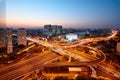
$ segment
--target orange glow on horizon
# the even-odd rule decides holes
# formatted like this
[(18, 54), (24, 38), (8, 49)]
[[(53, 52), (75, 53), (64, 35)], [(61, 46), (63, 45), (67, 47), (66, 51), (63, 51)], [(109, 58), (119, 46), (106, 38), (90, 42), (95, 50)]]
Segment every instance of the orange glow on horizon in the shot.
[(51, 21), (45, 20), (43, 19), (42, 21), (40, 20), (41, 21), (33, 20), (34, 21), (30, 20), (16, 19), (12, 18), (14, 19), (7, 18), (7, 26), (20, 27), (20, 26), (23, 27), (25, 26), (28, 27), (26, 26), (31, 27), (36, 27), (34, 26), (38, 27), (36, 26), (43, 27), (43, 26), (48, 24), (55, 25), (62, 25), (64, 27), (69, 27), (73, 28), (74, 27), (78, 27), (86, 25), (86, 23), (84, 22), (79, 23), (75, 22), (71, 22), (67, 21), (68, 22), (64, 21), (66, 22), (60, 21)]
[(0, 27), (6, 27), (6, 22), (2, 20), (0, 20)]
[(95, 26), (100, 24), (96, 23), (92, 22), (93, 23), (86, 22), (82, 22), (82, 21), (79, 23), (65, 22), (54, 22), (50, 21), (52, 22), (45, 21), (41, 21), (37, 22), (39, 21), (33, 21), (33, 22), (30, 20), (28, 20), (24, 21), (26, 20), (21, 21), (17, 20), (9, 20), (8, 18), (7, 23), (6, 21), (8, 28), (9, 26), (12, 27), (32, 27), (30, 28), (35, 27), (45, 27), (43, 26), (48, 24), (55, 25), (61, 25), (66, 28), (70, 27), (71, 28), (79, 28), (77, 27), (83, 28), (89, 26)]

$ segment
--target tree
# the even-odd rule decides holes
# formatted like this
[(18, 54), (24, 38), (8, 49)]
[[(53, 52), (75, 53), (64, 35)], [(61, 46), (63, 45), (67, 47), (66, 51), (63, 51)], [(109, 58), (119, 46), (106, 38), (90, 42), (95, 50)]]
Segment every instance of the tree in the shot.
[(85, 76), (77, 76), (75, 80), (98, 80), (96, 78)]
[(53, 79), (55, 80), (71, 80), (66, 77), (60, 76), (58, 76)]
[(25, 45), (21, 44), (22, 45), (18, 45), (18, 48), (22, 49), (25, 48)]
[(62, 59), (64, 61), (68, 61), (69, 59), (70, 58), (66, 55), (64, 55)]
[(0, 48), (0, 53), (5, 53), (7, 49), (6, 47), (2, 47), (4, 48)]

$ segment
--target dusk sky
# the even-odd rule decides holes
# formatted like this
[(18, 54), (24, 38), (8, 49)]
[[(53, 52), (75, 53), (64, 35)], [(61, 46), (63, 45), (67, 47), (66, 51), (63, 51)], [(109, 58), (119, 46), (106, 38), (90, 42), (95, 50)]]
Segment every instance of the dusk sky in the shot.
[(120, 0), (6, 0), (6, 20), (8, 25), (13, 26), (39, 26), (43, 27), (46, 24), (61, 25), (64, 27), (76, 27), (81, 28), (86, 27), (90, 28), (104, 27), (120, 27)]

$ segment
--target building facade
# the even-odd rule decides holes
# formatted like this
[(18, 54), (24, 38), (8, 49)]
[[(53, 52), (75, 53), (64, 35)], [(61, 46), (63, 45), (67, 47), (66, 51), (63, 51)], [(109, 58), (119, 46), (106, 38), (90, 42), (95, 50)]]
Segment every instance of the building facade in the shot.
[(12, 33), (12, 29), (9, 29), (8, 27), (7, 32), (7, 53), (9, 54), (13, 52), (13, 43), (12, 40), (13, 42)]
[(0, 28), (0, 48), (6, 47), (6, 29), (4, 28)]
[(66, 41), (70, 42), (78, 39), (78, 35), (73, 33), (70, 33), (66, 35), (66, 37), (65, 41)]
[(18, 39), (18, 45), (25, 45), (25, 47), (27, 43), (26, 36), (27, 34), (25, 29), (24, 28), (20, 28), (20, 30), (19, 28), (17, 33)]
[(44, 36), (45, 34), (48, 38), (52, 36), (56, 36), (62, 34), (62, 26), (54, 25), (45, 25), (44, 28)]

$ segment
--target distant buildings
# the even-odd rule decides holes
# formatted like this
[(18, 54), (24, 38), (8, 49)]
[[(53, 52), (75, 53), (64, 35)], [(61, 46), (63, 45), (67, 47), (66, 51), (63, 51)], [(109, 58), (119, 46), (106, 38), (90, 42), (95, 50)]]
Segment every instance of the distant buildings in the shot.
[(45, 25), (44, 28), (43, 32), (45, 36), (49, 38), (49, 37), (56, 36), (62, 34), (62, 26), (52, 25)]
[(90, 30), (90, 34), (92, 37), (103, 36), (104, 37), (110, 35), (111, 31), (111, 29), (93, 29), (95, 30)]
[(9, 54), (14, 52), (15, 48), (17, 48), (17, 46), (22, 45), (26, 46), (27, 44), (26, 37), (27, 33), (26, 35), (26, 30), (23, 28), (18, 29), (17, 31), (17, 35), (14, 33), (13, 35), (13, 30), (10, 28), (0, 28), (0, 54), (5, 54), (5, 53)]
[(7, 53), (8, 53), (8, 54), (13, 52), (12, 38), (12, 29), (6, 28), (8, 29), (4, 28), (0, 28), (0, 53), (5, 53), (3, 54)]
[(27, 43), (26, 39), (26, 36), (27, 34), (25, 29), (24, 28), (20, 28), (20, 30), (19, 28), (17, 33), (18, 39), (18, 45), (25, 45), (25, 47)]

